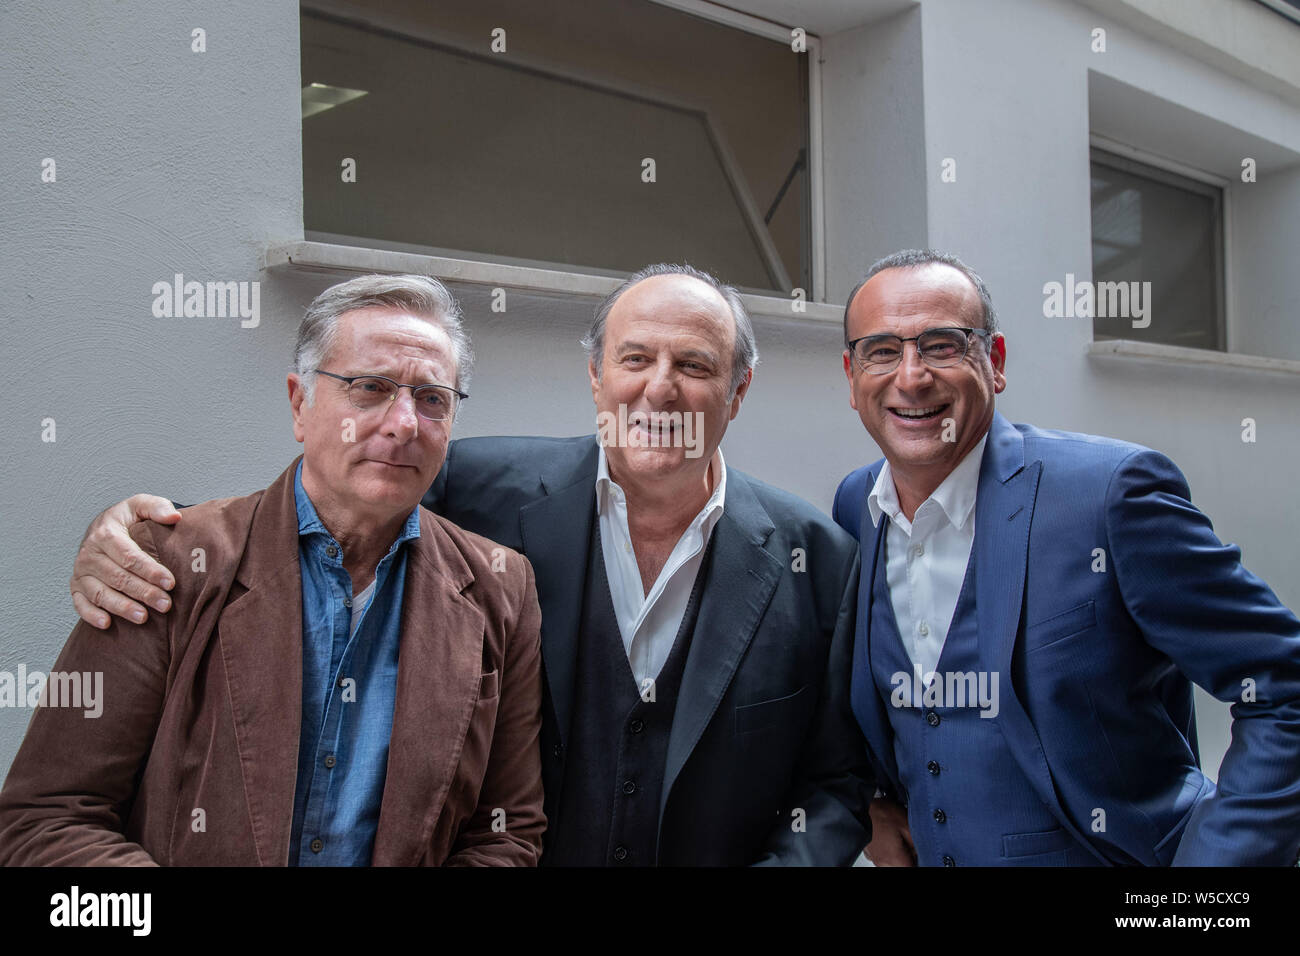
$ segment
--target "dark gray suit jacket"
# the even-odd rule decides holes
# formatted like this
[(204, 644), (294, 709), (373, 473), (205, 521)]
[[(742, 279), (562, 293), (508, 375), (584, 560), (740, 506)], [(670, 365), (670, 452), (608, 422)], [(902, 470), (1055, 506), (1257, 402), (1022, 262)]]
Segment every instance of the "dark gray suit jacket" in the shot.
[[(859, 565), (855, 540), (808, 503), (728, 467), (725, 512), (713, 530), (711, 561), (674, 716), (659, 810), (658, 861), (660, 865), (849, 865), (869, 838), (868, 804), (875, 788), (864, 741), (848, 701)], [(534, 568), (541, 610), (545, 696), (541, 739), (546, 815), (553, 821), (563, 798), (564, 763), (574, 696), (575, 664), (587, 554), (594, 519), (598, 448), (594, 435), (574, 438), (471, 438), (452, 442), (445, 464), (422, 504), (461, 526), (526, 554)]]

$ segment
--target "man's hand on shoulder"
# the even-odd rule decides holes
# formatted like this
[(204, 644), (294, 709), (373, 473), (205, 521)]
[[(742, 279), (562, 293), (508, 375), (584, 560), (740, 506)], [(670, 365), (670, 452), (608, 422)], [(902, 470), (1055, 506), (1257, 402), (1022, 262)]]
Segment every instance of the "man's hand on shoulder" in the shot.
[(908, 825), (906, 808), (885, 797), (878, 797), (870, 803), (870, 814), (872, 826), (872, 839), (863, 852), (875, 866), (917, 866), (916, 853)]
[(88, 527), (75, 561), (70, 586), (74, 606), (79, 616), (90, 625), (102, 630), (109, 626), (111, 614), (140, 624), (147, 619), (146, 605), (164, 613), (170, 609), (170, 599), (166, 593), (175, 583), (171, 573), (137, 546), (129, 534), (130, 526), (139, 520), (150, 520), (171, 526), (182, 518), (168, 499), (140, 493), (103, 511)]

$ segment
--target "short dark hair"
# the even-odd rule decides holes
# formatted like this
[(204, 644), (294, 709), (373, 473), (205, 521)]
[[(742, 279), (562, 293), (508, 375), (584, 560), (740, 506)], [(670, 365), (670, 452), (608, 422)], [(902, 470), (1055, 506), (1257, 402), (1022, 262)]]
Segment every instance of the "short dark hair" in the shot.
[(846, 301), (844, 315), (844, 338), (846, 349), (849, 341), (848, 324), (848, 313), (852, 302), (858, 292), (869, 280), (882, 271), (895, 268), (912, 268), (933, 264), (943, 264), (958, 270), (972, 283), (980, 298), (982, 309), (982, 327), (991, 334), (998, 331), (996, 314), (989, 291), (981, 277), (971, 268), (954, 255), (931, 249), (905, 249), (882, 258), (871, 265), (863, 279), (853, 288)]

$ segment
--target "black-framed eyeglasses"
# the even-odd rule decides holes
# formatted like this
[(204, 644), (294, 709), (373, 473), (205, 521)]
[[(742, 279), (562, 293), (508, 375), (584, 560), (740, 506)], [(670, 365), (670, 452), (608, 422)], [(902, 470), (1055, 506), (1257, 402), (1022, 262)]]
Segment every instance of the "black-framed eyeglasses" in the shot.
[(466, 399), (470, 396), (452, 387), (434, 384), (412, 385), (401, 383), (379, 375), (343, 376), (317, 368), (315, 373), (333, 378), (346, 383), (348, 397), (352, 405), (361, 410), (370, 410), (394, 401), (401, 388), (411, 388), (417, 414), (426, 420), (441, 421), (454, 417), (459, 401)]
[(848, 348), (858, 366), (869, 374), (886, 374), (896, 369), (901, 363), (905, 342), (915, 342), (919, 356), (924, 363), (934, 368), (945, 368), (960, 364), (968, 353), (972, 335), (979, 337), (988, 346), (992, 336), (986, 329), (951, 327), (928, 329), (913, 337), (905, 338), (890, 334), (864, 336), (849, 342)]

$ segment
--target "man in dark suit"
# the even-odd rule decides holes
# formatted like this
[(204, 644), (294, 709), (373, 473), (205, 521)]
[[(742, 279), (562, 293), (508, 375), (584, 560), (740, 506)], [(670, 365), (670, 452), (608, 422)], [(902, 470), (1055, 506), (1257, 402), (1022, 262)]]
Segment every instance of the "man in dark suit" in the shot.
[[(876, 262), (846, 304), (844, 365), (853, 406), (886, 457), (845, 477), (836, 495), (834, 516), (861, 541), (862, 561), (852, 692), (852, 707), (867, 737), (885, 797), (873, 803), (874, 836), (867, 853), (878, 863), (937, 865), (1291, 865), (1300, 847), (1300, 623), (1262, 581), (1241, 567), (1239, 548), (1220, 543), (1175, 464), (1157, 452), (1127, 442), (1011, 424), (994, 410), (994, 396), (1005, 388), (1006, 348), (984, 282), (959, 260), (939, 253), (908, 251)], [(1233, 736), (1215, 785), (1199, 768), (1190, 680), (1233, 706)]]
[[(866, 841), (871, 782), (862, 740), (847, 703), (858, 567), (855, 541), (810, 505), (725, 465), (719, 446), (748, 389), (758, 354), (748, 316), (736, 291), (689, 267), (655, 266), (635, 274), (601, 304), (586, 343), (600, 435), (570, 439), (484, 438), (458, 440), (423, 503), (457, 523), (525, 553), (537, 573), (545, 681), (542, 755), (547, 819), (544, 865), (644, 865), (849, 864)], [(93, 527), (73, 578), (79, 610), (93, 619), (99, 605), (127, 611), (127, 601), (101, 584), (128, 558), (102, 520)], [(133, 594), (152, 600), (162, 594), (140, 589)]]

